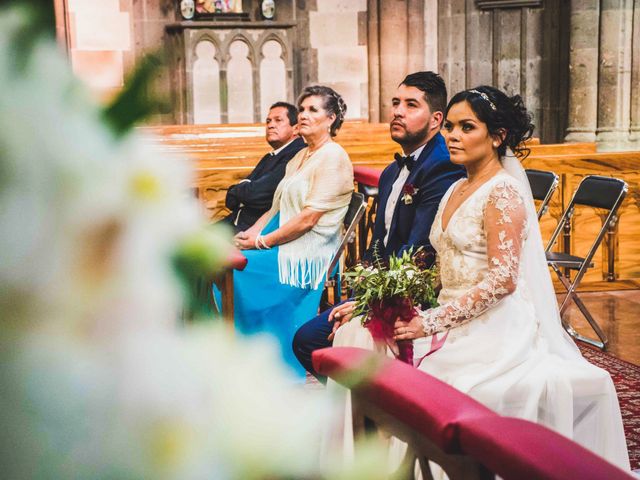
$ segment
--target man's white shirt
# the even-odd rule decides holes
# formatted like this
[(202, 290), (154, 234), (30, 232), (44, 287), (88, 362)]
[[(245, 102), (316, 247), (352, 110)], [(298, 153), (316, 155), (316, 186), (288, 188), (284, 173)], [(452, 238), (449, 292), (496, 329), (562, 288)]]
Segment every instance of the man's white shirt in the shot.
[[(401, 169), (399, 174), (392, 187), (392, 189), (387, 202), (384, 214), (385, 224), (385, 230), (384, 245), (387, 245), (391, 223), (392, 221), (395, 208), (402, 192), (403, 187), (410, 173), (405, 164)], [(409, 155), (415, 160), (417, 160), (427, 144), (425, 143)]]

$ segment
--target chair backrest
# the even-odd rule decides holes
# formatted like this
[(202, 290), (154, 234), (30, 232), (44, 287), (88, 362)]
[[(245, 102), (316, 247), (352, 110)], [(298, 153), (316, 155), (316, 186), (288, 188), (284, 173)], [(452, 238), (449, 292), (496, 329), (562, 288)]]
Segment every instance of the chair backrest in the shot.
[(614, 218), (628, 191), (628, 186), (626, 182), (616, 178), (593, 175), (589, 175), (584, 178), (578, 186), (557, 225), (546, 247), (546, 251), (549, 252), (555, 243), (566, 223), (570, 221), (576, 205), (579, 205), (610, 210), (597, 237), (587, 257), (589, 262), (602, 239), (610, 223)]
[(358, 252), (360, 258), (365, 253), (369, 236), (373, 234), (374, 225), (374, 221), (377, 209), (379, 190), (379, 182), (382, 170), (360, 166), (354, 166), (354, 179), (358, 186), (358, 191), (364, 194), (366, 202), (371, 198), (373, 199), (367, 214), (362, 217), (359, 230), (359, 245)]
[(584, 178), (579, 185), (571, 202), (576, 204), (610, 210), (616, 208), (628, 190), (627, 184), (622, 180), (614, 178), (594, 175), (591, 175)]
[(354, 191), (346, 214), (344, 220), (345, 231), (341, 242), (334, 255), (327, 271), (327, 279), (330, 278), (343, 253), (346, 246), (349, 242), (350, 238), (354, 235), (355, 230), (366, 209), (366, 203), (364, 195), (361, 193)]
[(559, 183), (559, 179), (558, 175), (552, 172), (532, 169), (526, 169), (525, 171), (529, 182), (533, 197), (533, 198), (542, 202), (538, 210), (538, 220), (543, 216), (547, 209), (549, 202)]
[(382, 170), (361, 166), (354, 166), (354, 180), (360, 185), (376, 188), (378, 187), (380, 177)]
[(461, 419), (458, 425), (459, 439), (462, 451), (479, 461), (492, 472), (505, 479), (535, 479), (562, 480), (572, 478), (586, 480), (608, 479), (613, 480), (630, 480), (632, 476), (576, 443), (540, 425), (525, 420), (498, 416), (491, 417), (487, 416)]

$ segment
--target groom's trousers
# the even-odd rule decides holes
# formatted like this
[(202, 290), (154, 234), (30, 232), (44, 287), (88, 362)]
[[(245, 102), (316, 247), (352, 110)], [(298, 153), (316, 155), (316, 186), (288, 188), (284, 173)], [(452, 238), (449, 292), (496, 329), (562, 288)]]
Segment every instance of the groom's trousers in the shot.
[(312, 353), (316, 350), (332, 346), (332, 342), (328, 338), (332, 331), (333, 327), (333, 322), (328, 321), (329, 314), (334, 307), (345, 302), (340, 302), (330, 309), (326, 310), (311, 320), (302, 325), (297, 331), (293, 339), (293, 350), (298, 360), (308, 372), (315, 376), (321, 383), (326, 383), (326, 377), (319, 375), (313, 367), (312, 360)]

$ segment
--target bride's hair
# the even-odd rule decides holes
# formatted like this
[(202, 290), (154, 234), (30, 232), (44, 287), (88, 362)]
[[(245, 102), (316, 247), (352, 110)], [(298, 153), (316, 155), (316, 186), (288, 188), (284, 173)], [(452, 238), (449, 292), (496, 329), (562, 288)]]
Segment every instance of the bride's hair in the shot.
[(531, 122), (532, 116), (527, 110), (520, 95), (509, 97), (499, 89), (489, 86), (480, 86), (475, 88), (462, 91), (453, 96), (446, 107), (445, 118), (452, 106), (463, 101), (468, 102), (478, 119), (486, 124), (490, 134), (500, 136), (500, 130), (504, 129), (506, 134), (498, 149), (498, 153), (502, 158), (505, 154), (508, 147), (519, 157), (524, 158), (529, 154), (529, 149), (525, 147), (524, 142), (532, 136), (534, 126)]

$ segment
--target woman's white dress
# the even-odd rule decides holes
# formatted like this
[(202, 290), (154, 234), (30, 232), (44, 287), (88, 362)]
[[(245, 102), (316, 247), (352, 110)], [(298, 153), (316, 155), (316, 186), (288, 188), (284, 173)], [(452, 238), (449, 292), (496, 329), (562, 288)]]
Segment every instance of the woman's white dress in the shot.
[[(502, 415), (517, 417), (540, 423), (572, 439), (624, 469), (629, 470), (628, 455), (617, 397), (612, 380), (607, 372), (587, 362), (575, 347), (562, 347), (563, 354), (555, 353), (558, 338), (549, 339), (543, 332), (534, 297), (538, 285), (528, 283), (520, 267), (522, 248), (531, 229), (523, 206), (527, 194), (517, 180), (505, 172), (501, 172), (482, 185), (456, 210), (443, 229), (443, 211), (455, 187), (455, 183), (444, 196), (433, 224), (430, 239), (438, 254), (442, 287), (438, 300), (440, 306), (423, 314), (425, 324), (437, 327), (439, 338), (448, 332), (444, 345), (422, 361), (419, 368), (464, 392)], [(373, 349), (371, 337), (355, 318), (337, 332), (334, 346), (357, 346)], [(433, 339), (429, 338), (414, 341), (416, 357), (424, 354)], [(344, 439), (347, 456), (352, 452), (349, 424), (345, 422)], [(553, 336), (567, 335), (559, 327)], [(509, 294), (507, 286), (515, 283), (515, 291)], [(556, 312), (555, 296), (550, 301)], [(540, 236), (537, 224), (533, 234)], [(351, 414), (347, 403), (346, 415)]]

